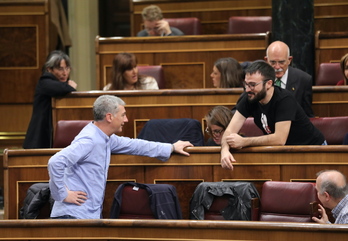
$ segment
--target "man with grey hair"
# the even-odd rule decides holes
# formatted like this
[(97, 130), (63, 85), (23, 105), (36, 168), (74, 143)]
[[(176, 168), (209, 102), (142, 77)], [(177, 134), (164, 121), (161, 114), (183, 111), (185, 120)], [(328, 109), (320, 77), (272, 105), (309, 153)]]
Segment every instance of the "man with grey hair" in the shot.
[(50, 158), (48, 165), (48, 170), (50, 178), (49, 184), (52, 196), (55, 201), (51, 213), (51, 218), (59, 218), (96, 219), (101, 218), (102, 208), (109, 164), (110, 164), (110, 157), (112, 153), (148, 156), (157, 158), (162, 161), (167, 161), (173, 151), (188, 156), (190, 155), (183, 148), (193, 146), (189, 141), (178, 141), (174, 144), (155, 142), (118, 136), (114, 134), (122, 131), (123, 126), (128, 120), (126, 116), (125, 103), (122, 99), (111, 95), (102, 95), (95, 100), (93, 107), (94, 121), (90, 123), (82, 129), (69, 146), (60, 151)]
[(275, 85), (288, 90), (293, 94), (298, 102), (302, 107), (308, 117), (314, 117), (312, 106), (312, 76), (305, 72), (299, 69), (291, 67), (290, 65), (293, 58), (290, 54), (290, 50), (287, 44), (283, 42), (279, 41), (275, 41), (268, 46), (264, 60), (268, 62), (275, 70), (276, 74)]
[(155, 5), (151, 5), (149, 6), (144, 8), (142, 12), (142, 16), (143, 20), (144, 30), (141, 31), (137, 33), (138, 38), (139, 37), (154, 36), (175, 36), (184, 35), (184, 33), (180, 30), (179, 29), (174, 27), (170, 27), (168, 21), (164, 20), (163, 17), (161, 9), (157, 6)]
[(319, 204), (320, 219), (316, 217), (311, 218), (316, 222), (319, 223), (327, 224), (326, 223), (330, 224), (331, 222), (329, 220), (324, 207), (328, 208), (332, 210), (333, 217), (335, 218), (335, 224), (348, 224), (348, 189), (345, 176), (340, 172), (336, 170), (324, 170), (317, 174), (316, 184), (317, 194), (320, 201), (322, 205)]

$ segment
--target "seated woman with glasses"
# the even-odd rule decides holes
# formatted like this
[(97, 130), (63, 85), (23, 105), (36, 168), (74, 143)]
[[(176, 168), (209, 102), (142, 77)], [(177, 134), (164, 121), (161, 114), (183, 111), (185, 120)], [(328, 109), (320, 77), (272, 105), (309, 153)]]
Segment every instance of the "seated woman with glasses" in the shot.
[(104, 91), (109, 90), (158, 90), (159, 88), (156, 79), (151, 76), (139, 75), (137, 65), (137, 60), (134, 54), (128, 53), (120, 53), (115, 56), (113, 61), (111, 82), (103, 88)]
[(205, 117), (207, 125), (206, 131), (210, 136), (206, 144), (206, 146), (219, 146), (221, 143), (221, 139), (225, 130), (230, 122), (231, 118), (232, 120), (233, 113), (231, 110), (224, 106), (216, 106), (210, 110)]
[(77, 85), (74, 81), (69, 79), (71, 65), (69, 57), (61, 51), (55, 50), (49, 54), (42, 69), (42, 74), (36, 86), (34, 98), (32, 116), (28, 128), (23, 146), (24, 149), (43, 148), (48, 148), (52, 147), (53, 132), (51, 98), (54, 97), (61, 97), (71, 92), (76, 90)]

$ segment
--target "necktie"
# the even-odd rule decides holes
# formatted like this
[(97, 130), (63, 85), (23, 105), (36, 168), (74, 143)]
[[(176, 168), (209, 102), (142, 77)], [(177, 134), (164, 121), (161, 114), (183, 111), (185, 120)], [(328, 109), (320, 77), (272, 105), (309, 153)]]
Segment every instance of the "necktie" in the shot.
[(275, 85), (281, 87), (281, 81), (278, 77), (275, 81)]

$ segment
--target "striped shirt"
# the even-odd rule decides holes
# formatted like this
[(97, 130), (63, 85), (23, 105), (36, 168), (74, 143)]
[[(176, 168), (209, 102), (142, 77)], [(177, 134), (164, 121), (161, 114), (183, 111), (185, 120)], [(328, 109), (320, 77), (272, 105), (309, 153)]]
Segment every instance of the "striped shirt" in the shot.
[(332, 211), (333, 216), (336, 220), (335, 219), (335, 224), (348, 224), (348, 195), (346, 195), (338, 204)]

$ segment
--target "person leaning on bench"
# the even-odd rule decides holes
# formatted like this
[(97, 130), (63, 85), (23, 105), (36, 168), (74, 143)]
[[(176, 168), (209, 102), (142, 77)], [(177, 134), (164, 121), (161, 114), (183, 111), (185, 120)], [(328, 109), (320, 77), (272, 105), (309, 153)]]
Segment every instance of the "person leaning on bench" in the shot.
[[(230, 152), (230, 147), (238, 149), (249, 146), (282, 145), (327, 145), (326, 141), (323, 135), (311, 122), (302, 108), (290, 92), (274, 85), (275, 71), (269, 64), (263, 61), (255, 61), (245, 71), (245, 77), (244, 86), (245, 90), (236, 106), (236, 111), (223, 135), (221, 145), (221, 167), (233, 170), (232, 163), (236, 161)], [(237, 134), (240, 130), (247, 117), (253, 116), (255, 124), (263, 131), (264, 135), (256, 137), (243, 137)]]
[(220, 146), (221, 144), (221, 140), (224, 132), (232, 118), (234, 112), (232, 111), (228, 108), (224, 106), (214, 106), (205, 116), (205, 118), (207, 126), (205, 130), (205, 131), (210, 137), (205, 144), (207, 146)]
[(51, 218), (72, 219), (97, 219), (101, 218), (103, 202), (108, 170), (110, 162), (111, 153), (148, 156), (157, 158), (162, 161), (167, 161), (170, 157), (172, 152), (176, 152), (184, 155), (189, 156), (188, 152), (184, 151), (184, 148), (193, 146), (189, 141), (178, 141), (174, 144), (155, 142), (118, 136), (113, 133), (121, 133), (124, 124), (128, 121), (125, 109), (125, 102), (121, 99), (115, 96), (107, 95), (102, 95), (95, 100), (93, 107), (94, 121), (86, 125), (69, 146), (63, 149), (50, 158), (48, 163), (49, 181), (49, 185), (52, 197), (55, 201), (51, 213)]
[(76, 91), (77, 83), (70, 79), (71, 64), (69, 56), (63, 52), (58, 50), (54, 50), (48, 55), (45, 63), (42, 69), (42, 74), (38, 81), (35, 90), (32, 115), (26, 134), (26, 135), (23, 145), (23, 149), (47, 148), (52, 148), (52, 135), (53, 131), (52, 118), (52, 97), (61, 97), (71, 92)]

